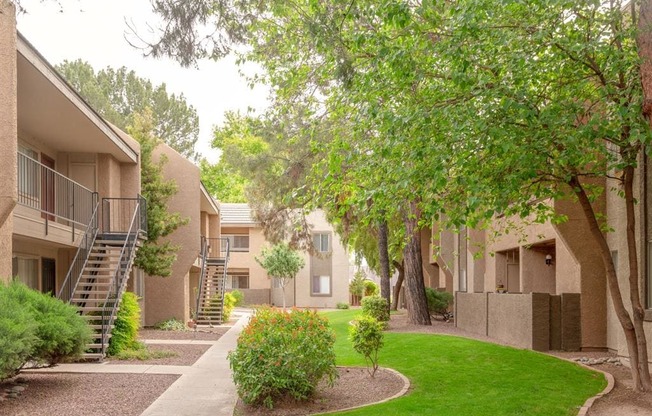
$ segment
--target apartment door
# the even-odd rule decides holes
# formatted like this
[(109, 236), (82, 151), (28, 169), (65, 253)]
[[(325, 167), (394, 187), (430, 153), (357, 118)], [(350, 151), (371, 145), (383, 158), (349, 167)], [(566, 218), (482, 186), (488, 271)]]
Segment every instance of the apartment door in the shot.
[(507, 264), (507, 291), (513, 293), (520, 292), (520, 282), (519, 263), (515, 264)]
[(55, 296), (56, 294), (56, 264), (55, 259), (47, 258), (41, 258), (41, 269), (41, 289), (43, 293), (49, 293)]
[(55, 166), (55, 161), (41, 152), (41, 163), (52, 170), (42, 169), (41, 178), (41, 203), (42, 217), (51, 220), (55, 219), (55, 215), (48, 215), (45, 213), (55, 213), (55, 176), (54, 172)]

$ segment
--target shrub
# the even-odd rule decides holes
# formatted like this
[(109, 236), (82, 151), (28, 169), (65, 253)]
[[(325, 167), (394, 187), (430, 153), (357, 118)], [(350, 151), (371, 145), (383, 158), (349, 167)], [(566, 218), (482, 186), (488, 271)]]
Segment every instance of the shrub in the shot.
[(0, 381), (7, 378), (14, 376), (22, 366), (26, 362), (38, 340), (36, 334), (37, 324), (34, 320), (31, 312), (13, 296), (5, 285), (0, 283)]
[(19, 282), (13, 282), (7, 288), (10, 294), (24, 307), (28, 308), (36, 325), (36, 335), (38, 339), (34, 345), (28, 360), (40, 363), (55, 364), (69, 357), (75, 357), (81, 355), (91, 338), (91, 331), (85, 320), (79, 316), (77, 309), (49, 295), (34, 290)]
[(239, 337), (236, 349), (230, 352), (228, 357), (239, 396), (247, 404), (263, 404), (271, 409), (276, 399), (288, 395), (297, 400), (304, 400), (312, 394), (320, 380), (326, 376), (330, 386), (337, 375), (334, 348), (335, 335), (326, 319), (315, 312), (307, 310), (287, 312), (267, 307), (263, 307), (257, 310)]
[(231, 293), (233, 292), (225, 293), (222, 315), (223, 317), (223, 322), (228, 322), (230, 318), (232, 312), (237, 302), (237, 298)]
[(379, 289), (378, 285), (374, 282), (370, 280), (365, 280), (364, 283), (364, 296), (375, 296), (379, 294)]
[(365, 290), (365, 274), (361, 271), (357, 271), (349, 285), (349, 292), (354, 296), (363, 297)]
[(384, 322), (389, 321), (389, 306), (386, 299), (376, 295), (372, 296), (364, 297), (361, 302), (363, 314), (370, 316), (374, 318), (379, 321)]
[(339, 309), (349, 309), (349, 304), (344, 302), (339, 302), (336, 304), (336, 308)]
[(167, 331), (184, 331), (187, 329), (184, 323), (174, 318), (169, 319), (165, 320), (158, 323), (154, 326), (157, 329)]
[(428, 307), (430, 314), (439, 314), (446, 318), (447, 318), (446, 314), (453, 300), (453, 296), (451, 293), (443, 291), (438, 291), (432, 288), (426, 287), (426, 295), (427, 299)]
[(240, 306), (243, 304), (244, 300), (244, 293), (238, 290), (231, 290), (233, 291), (229, 292), (235, 299), (235, 301), (236, 301), (234, 306)]
[(384, 344), (384, 336), (383, 331), (384, 327), (384, 323), (368, 315), (361, 315), (356, 318), (349, 330), (350, 340), (352, 341), (354, 350), (364, 356), (368, 369), (369, 373), (373, 378), (378, 368), (378, 353)]
[(123, 295), (119, 310), (115, 319), (112, 334), (107, 351), (107, 355), (115, 355), (125, 350), (130, 349), (138, 350), (144, 347), (137, 339), (140, 322), (140, 317), (141, 311), (138, 302), (138, 298), (134, 293), (126, 292)]

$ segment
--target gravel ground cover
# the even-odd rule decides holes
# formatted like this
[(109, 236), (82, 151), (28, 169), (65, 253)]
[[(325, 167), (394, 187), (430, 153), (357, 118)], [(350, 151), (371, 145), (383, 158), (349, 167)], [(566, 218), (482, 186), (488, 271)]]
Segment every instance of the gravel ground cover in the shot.
[(192, 366), (212, 345), (182, 344), (147, 344), (147, 348), (152, 352), (159, 351), (165, 351), (174, 353), (174, 356), (159, 358), (155, 358), (147, 360), (119, 360), (110, 358), (106, 360), (108, 365), (115, 364), (141, 364), (164, 365), (169, 365)]
[(392, 396), (400, 392), (404, 385), (403, 380), (394, 373), (380, 368), (372, 380), (365, 368), (345, 367), (339, 367), (339, 377), (332, 388), (322, 381), (315, 394), (308, 402), (297, 402), (291, 399), (286, 399), (275, 404), (274, 409), (270, 409), (245, 405), (239, 400), (234, 412), (234, 416), (298, 416), (337, 410), (372, 403)]
[[(86, 416), (90, 415), (99, 416), (109, 415), (138, 416), (177, 379), (178, 375), (109, 374), (82, 374), (60, 373), (38, 374), (25, 373), (20, 375), (24, 380), (24, 389), (16, 398), (6, 399), (0, 395), (0, 415), (7, 416)], [(11, 382), (0, 383), (0, 390), (4, 391), (12, 386)]]
[(196, 331), (191, 330), (185, 331), (167, 331), (147, 328), (139, 330), (139, 339), (144, 340), (217, 340), (231, 328), (225, 327), (216, 327), (210, 328), (206, 328), (201, 328)]

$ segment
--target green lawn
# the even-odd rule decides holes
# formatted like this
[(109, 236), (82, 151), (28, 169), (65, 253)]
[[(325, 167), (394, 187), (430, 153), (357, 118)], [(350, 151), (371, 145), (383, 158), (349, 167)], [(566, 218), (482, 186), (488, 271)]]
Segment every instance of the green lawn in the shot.
[[(532, 351), (515, 349), (463, 338), (441, 335), (397, 333), (385, 333), (385, 347), (381, 350), (380, 365), (397, 370), (410, 379), (412, 391), (405, 396), (387, 403), (339, 414), (364, 415), (435, 415), (440, 416), (497, 415), (575, 415), (587, 398), (596, 394), (607, 385), (602, 375), (564, 361)], [(364, 362), (361, 356), (354, 352), (348, 339), (348, 323), (359, 311), (346, 310), (326, 313), (337, 335), (336, 350), (338, 365), (363, 366)]]

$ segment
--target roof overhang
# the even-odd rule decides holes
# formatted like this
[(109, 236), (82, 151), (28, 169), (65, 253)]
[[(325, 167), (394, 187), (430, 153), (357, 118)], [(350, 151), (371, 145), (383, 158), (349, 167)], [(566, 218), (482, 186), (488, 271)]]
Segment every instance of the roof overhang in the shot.
[(209, 193), (204, 184), (200, 181), (201, 200), (200, 205), (200, 210), (208, 213), (212, 215), (219, 215), (220, 213), (219, 207), (217, 203), (213, 197)]
[(113, 155), (118, 161), (136, 163), (138, 159), (138, 152), (128, 145), (95, 110), (90, 107), (84, 100), (57, 72), (33, 46), (19, 33), (17, 42), (18, 114), (18, 130), (46, 144), (57, 151), (89, 153), (107, 153)]

